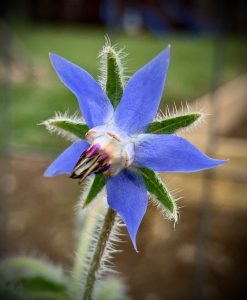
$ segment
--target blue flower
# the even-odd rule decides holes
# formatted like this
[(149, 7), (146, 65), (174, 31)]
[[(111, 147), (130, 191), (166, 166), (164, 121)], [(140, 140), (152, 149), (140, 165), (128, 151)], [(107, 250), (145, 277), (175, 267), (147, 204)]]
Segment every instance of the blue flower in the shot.
[(136, 250), (136, 234), (147, 208), (148, 197), (144, 179), (137, 168), (144, 167), (159, 172), (193, 172), (215, 167), (224, 163), (226, 161), (213, 159), (204, 154), (192, 144), (181, 137), (171, 134), (151, 134), (145, 133), (149, 125), (153, 121), (158, 109), (164, 86), (169, 63), (170, 48), (168, 47), (133, 75), (126, 84), (121, 101), (114, 111), (112, 104), (103, 90), (90, 74), (78, 66), (55, 54), (50, 55), (51, 62), (57, 74), (66, 87), (70, 89), (77, 97), (82, 114), (89, 128), (85, 140), (76, 141), (59, 156), (46, 170), (45, 176), (54, 176), (60, 174), (69, 174), (73, 178), (77, 178), (81, 181), (90, 174), (104, 173), (106, 177), (107, 200), (110, 207), (119, 213), (126, 225), (134, 246)]

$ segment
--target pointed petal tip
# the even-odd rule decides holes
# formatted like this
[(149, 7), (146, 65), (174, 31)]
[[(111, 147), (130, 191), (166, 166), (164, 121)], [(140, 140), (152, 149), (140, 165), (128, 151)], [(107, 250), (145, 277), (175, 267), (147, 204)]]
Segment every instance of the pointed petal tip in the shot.
[(89, 144), (86, 141), (82, 140), (78, 140), (71, 145), (54, 160), (48, 167), (45, 171), (44, 174), (45, 177), (51, 177), (56, 176), (62, 174), (71, 174), (72, 171), (81, 154), (87, 149)]
[(213, 168), (225, 164), (228, 160), (219, 160), (208, 156), (192, 144), (183, 138), (172, 134), (162, 134), (158, 135), (150, 134), (142, 134), (144, 135), (139, 135), (140, 141), (136, 146), (134, 164), (151, 169), (151, 170), (159, 172), (195, 172)]
[(110, 101), (107, 96), (98, 83), (88, 72), (79, 66), (63, 57), (54, 53), (49, 53), (49, 56), (51, 64), (59, 78), (62, 83), (77, 97), (82, 114), (89, 128), (104, 124), (106, 120), (112, 116), (113, 112), (113, 108)]
[(147, 192), (143, 177), (135, 171), (125, 169), (115, 176), (107, 179), (106, 190), (107, 188), (107, 200), (110, 207), (117, 212), (124, 222), (128, 231), (130, 237), (134, 248), (136, 252), (138, 252), (136, 243), (136, 239), (137, 233), (143, 218), (146, 212), (148, 200)]
[(164, 49), (164, 52), (168, 53), (169, 57), (170, 56), (171, 46), (171, 44), (167, 44), (169, 45)]
[(51, 52), (48, 53), (50, 59), (52, 59), (52, 57), (56, 55), (55, 53)]
[(43, 174), (44, 177), (52, 177), (56, 175), (55, 172), (52, 172), (49, 167), (48, 167)]
[(51, 52), (49, 52), (49, 57), (52, 64), (56, 61), (54, 60), (61, 59), (63, 58), (58, 55), (58, 54)]
[(124, 90), (122, 99), (121, 100), (115, 111), (115, 118), (116, 124), (123, 130), (130, 134), (145, 132), (149, 123), (153, 121), (158, 109), (164, 87), (170, 60), (170, 47), (168, 46), (160, 52), (151, 60), (135, 73), (128, 81)]
[(43, 173), (44, 178), (45, 177), (52, 177), (51, 173), (50, 175), (49, 172), (47, 170)]
[(191, 172), (200, 171), (211, 169), (217, 167), (218, 167), (228, 162), (228, 160), (222, 160), (216, 159), (206, 156), (206, 158), (205, 163), (207, 163), (196, 170), (192, 170)]
[(51, 52), (49, 52), (49, 58), (51, 63), (55, 69), (56, 71), (57, 66), (61, 63), (68, 63), (69, 61), (63, 57), (55, 53)]
[(219, 166), (224, 164), (228, 162), (230, 160), (228, 159), (225, 160), (213, 159), (214, 163), (215, 161), (215, 166)]
[(212, 164), (212, 167), (217, 166), (223, 165), (224, 164), (228, 162), (228, 160), (222, 159), (217, 159), (207, 156), (208, 159), (211, 160)]
[(169, 43), (168, 46), (160, 53), (161, 57), (162, 55), (163, 57), (166, 61), (168, 61), (169, 64), (170, 54), (171, 46)]
[(49, 56), (50, 62), (53, 67), (53, 69), (54, 67), (56, 71), (56, 66), (60, 57), (60, 56), (54, 53), (50, 52), (49, 51)]
[(44, 177), (54, 177), (58, 175), (66, 174), (68, 175), (71, 174), (67, 171), (59, 172), (61, 171), (57, 169), (55, 170), (52, 168), (48, 167), (43, 174)]
[(136, 238), (136, 233), (133, 237), (130, 233), (131, 232), (129, 232), (132, 243), (133, 246), (135, 251), (138, 253), (139, 253), (139, 250), (137, 249)]
[(222, 160), (217, 160), (221, 163), (219, 164), (224, 164), (230, 161), (228, 160), (230, 159), (226, 159)]

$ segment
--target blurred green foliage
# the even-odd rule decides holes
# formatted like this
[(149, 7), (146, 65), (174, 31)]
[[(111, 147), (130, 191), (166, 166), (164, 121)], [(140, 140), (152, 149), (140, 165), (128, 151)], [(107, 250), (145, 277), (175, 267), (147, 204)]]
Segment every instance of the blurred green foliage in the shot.
[[(19, 82), (13, 81), (11, 88), (11, 119), (12, 131), (10, 144), (13, 149), (52, 151), (59, 152), (64, 145), (60, 138), (50, 136), (42, 126), (35, 126), (40, 122), (53, 116), (55, 111), (65, 112), (68, 108), (71, 114), (78, 110), (77, 102), (73, 94), (62, 85), (56, 76), (49, 63), (48, 52), (54, 52), (63, 56), (84, 68), (97, 79), (98, 73), (98, 54), (104, 42), (106, 31), (102, 29), (81, 27), (69, 27), (49, 25), (42, 26), (28, 25), (17, 25), (12, 28), (17, 46), (21, 48), (20, 61), (22, 57), (31, 67), (31, 74)], [(127, 72), (129, 76), (158, 53), (169, 44), (172, 44), (171, 55), (171, 60), (164, 97), (168, 101), (175, 101), (179, 103), (183, 101), (192, 101), (197, 97), (209, 91), (212, 86), (214, 67), (215, 46), (217, 39), (207, 36), (183, 35), (171, 34), (164, 36), (163, 41), (146, 34), (132, 37), (121, 34), (121, 35), (112, 34), (108, 32), (113, 44), (117, 43), (121, 49), (125, 46), (125, 52), (130, 53), (126, 59)], [(246, 40), (242, 38), (233, 38), (229, 37), (221, 40), (224, 58), (221, 73), (222, 83), (245, 71)]]
[[(25, 256), (16, 256), (0, 261), (0, 274), (1, 278), (0, 287), (0, 299), (9, 300), (67, 300), (80, 299), (72, 296), (70, 289), (70, 278), (61, 267), (54, 265), (49, 262), (36, 258)], [(95, 294), (95, 300), (126, 300), (130, 299), (125, 295), (124, 285), (120, 279), (111, 277), (107, 277), (107, 279), (98, 282)]]

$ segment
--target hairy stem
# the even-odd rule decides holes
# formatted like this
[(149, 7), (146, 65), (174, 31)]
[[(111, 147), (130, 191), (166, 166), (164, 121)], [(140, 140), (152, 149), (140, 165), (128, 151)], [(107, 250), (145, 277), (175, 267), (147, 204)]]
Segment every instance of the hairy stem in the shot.
[(92, 294), (96, 278), (96, 274), (99, 269), (102, 257), (103, 257), (104, 251), (106, 247), (111, 231), (113, 227), (116, 215), (116, 212), (109, 207), (109, 208), (106, 214), (101, 232), (96, 247), (95, 251), (86, 281), (85, 289), (83, 297), (83, 300), (92, 300)]
[(85, 268), (85, 259), (89, 250), (91, 240), (99, 219), (96, 217), (102, 209), (101, 203), (99, 200), (98, 203), (92, 203), (95, 205), (90, 209), (94, 209), (94, 216), (92, 216), (90, 212), (82, 217), (85, 219), (83, 226), (80, 231), (80, 237), (78, 243), (77, 254), (75, 257), (74, 265), (71, 276), (70, 289), (71, 294), (74, 299), (79, 299), (81, 294), (82, 286), (81, 281)]

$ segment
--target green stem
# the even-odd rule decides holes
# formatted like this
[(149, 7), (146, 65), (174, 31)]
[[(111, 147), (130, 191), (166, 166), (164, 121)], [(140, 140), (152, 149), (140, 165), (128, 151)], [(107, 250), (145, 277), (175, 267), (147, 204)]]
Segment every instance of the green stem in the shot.
[(96, 278), (96, 274), (99, 269), (102, 257), (103, 257), (104, 251), (106, 247), (111, 231), (113, 227), (116, 215), (116, 212), (109, 207), (109, 208), (106, 214), (101, 232), (96, 247), (95, 251), (86, 281), (85, 289), (83, 297), (83, 300), (92, 300), (92, 294)]
[[(72, 295), (74, 299), (78, 299), (78, 295), (81, 295), (81, 278), (82, 278), (85, 267), (85, 257), (86, 257), (89, 250), (91, 236), (92, 236), (98, 221), (98, 217), (92, 217), (90, 213), (83, 217), (85, 218), (85, 222), (81, 231), (78, 245), (77, 254), (75, 257), (74, 265), (71, 276), (70, 289), (71, 295)], [(96, 214), (100, 212), (102, 208), (100, 205), (100, 201), (98, 204), (93, 207)]]

